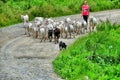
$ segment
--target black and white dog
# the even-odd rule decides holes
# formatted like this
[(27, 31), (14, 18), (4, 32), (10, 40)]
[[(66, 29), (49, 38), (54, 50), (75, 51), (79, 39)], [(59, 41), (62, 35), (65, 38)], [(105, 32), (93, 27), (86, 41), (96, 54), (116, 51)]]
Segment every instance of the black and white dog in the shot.
[(61, 50), (66, 49), (67, 46), (64, 42), (60, 41), (59, 44), (59, 49)]

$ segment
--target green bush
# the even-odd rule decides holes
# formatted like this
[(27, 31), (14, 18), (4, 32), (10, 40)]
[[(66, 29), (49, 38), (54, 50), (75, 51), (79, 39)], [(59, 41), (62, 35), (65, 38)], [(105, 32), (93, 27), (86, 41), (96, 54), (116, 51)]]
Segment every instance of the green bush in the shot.
[(119, 25), (116, 23), (111, 24), (109, 20), (108, 21), (108, 18), (106, 22), (101, 21), (101, 24), (97, 25), (97, 30), (100, 31), (109, 31), (113, 29), (115, 30), (119, 28), (120, 28), (120, 25)]
[(115, 24), (111, 24), (108, 20), (107, 22), (100, 23), (98, 31), (96, 32), (91, 33), (84, 37), (80, 38), (77, 40), (70, 46), (65, 50), (61, 52), (59, 56), (53, 61), (54, 68), (56, 73), (62, 77), (63, 78), (67, 80), (85, 80), (85, 77), (88, 76), (90, 80), (119, 80), (120, 78), (120, 42), (120, 37), (119, 39), (120, 33), (120, 25)]
[[(3, 17), (4, 20), (6, 18), (5, 22), (2, 18), (1, 19), (0, 17), (0, 21), (4, 21), (2, 22), (0, 22), (0, 27), (2, 27), (13, 24), (21, 22), (20, 19), (20, 15), (22, 14), (26, 14), (28, 13), (30, 17), (30, 20), (34, 20), (32, 19), (37, 16), (47, 17), (51, 17), (62, 16), (66, 15), (77, 14), (81, 12), (81, 7), (83, 3), (84, 0), (4, 0), (0, 1), (0, 16), (1, 17)], [(105, 1), (99, 0), (89, 0), (88, 3), (90, 6), (90, 11), (97, 11), (109, 9), (113, 9), (120, 8), (120, 5), (119, 0), (103, 0)], [(9, 15), (7, 16), (1, 16), (2, 15), (4, 14), (4, 15)], [(9, 13), (10, 13), (10, 15), (6, 14)]]

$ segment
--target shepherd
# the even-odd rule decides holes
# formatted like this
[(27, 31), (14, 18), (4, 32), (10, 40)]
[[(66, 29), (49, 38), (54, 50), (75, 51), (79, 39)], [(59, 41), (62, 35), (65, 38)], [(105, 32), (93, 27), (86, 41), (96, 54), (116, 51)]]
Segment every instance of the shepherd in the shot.
[(84, 22), (85, 20), (88, 25), (88, 19), (90, 11), (90, 9), (89, 5), (88, 5), (86, 0), (85, 0), (83, 5), (82, 6), (82, 16), (84, 20)]

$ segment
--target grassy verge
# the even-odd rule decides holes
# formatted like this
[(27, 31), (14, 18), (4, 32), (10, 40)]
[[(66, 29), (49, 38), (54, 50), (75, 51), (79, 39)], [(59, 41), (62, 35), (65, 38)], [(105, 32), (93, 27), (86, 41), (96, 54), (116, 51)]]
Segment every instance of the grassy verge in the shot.
[(67, 80), (85, 80), (86, 75), (91, 80), (119, 80), (120, 78), (120, 42), (120, 25), (114, 24), (110, 24), (109, 20), (108, 22), (103, 22), (102, 24), (98, 25), (98, 32), (96, 32), (92, 33), (87, 36), (80, 38), (74, 43), (65, 50), (61, 52), (59, 56), (53, 62), (55, 72), (63, 78)]
[[(30, 16), (30, 20), (31, 20), (35, 17), (37, 16), (50, 17), (60, 16), (73, 14), (80, 13), (81, 11), (81, 7), (83, 3), (84, 0), (1, 0), (0, 3), (0, 27), (2, 27), (13, 24), (21, 22), (20, 15), (23, 14), (28, 14)], [(120, 8), (120, 4), (119, 0), (96, 0), (98, 1), (94, 0), (89, 0), (88, 2), (91, 8), (91, 12), (96, 11), (112, 9)]]

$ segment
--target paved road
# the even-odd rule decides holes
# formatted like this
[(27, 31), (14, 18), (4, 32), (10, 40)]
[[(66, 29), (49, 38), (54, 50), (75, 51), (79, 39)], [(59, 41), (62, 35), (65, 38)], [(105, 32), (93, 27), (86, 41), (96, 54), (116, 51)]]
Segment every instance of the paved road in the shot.
[[(55, 74), (53, 69), (52, 62), (56, 57), (59, 53), (59, 51), (58, 44), (54, 44), (52, 41), (51, 43), (47, 41), (45, 42), (39, 43), (41, 42), (37, 39), (34, 39), (30, 37), (23, 35), (24, 33), (23, 24), (20, 23), (20, 24), (13, 25), (6, 28), (0, 29), (0, 80), (61, 80), (61, 78)], [(116, 9), (118, 10), (110, 10), (108, 11), (94, 12), (90, 14), (94, 16), (98, 19), (106, 20), (106, 18), (109, 18), (111, 22), (115, 22), (120, 23), (120, 9)], [(57, 21), (62, 20), (67, 17), (71, 17), (73, 19), (77, 19), (82, 20), (82, 19), (79, 14), (75, 15), (74, 15), (59, 17), (55, 18)], [(69, 45), (73, 43), (78, 37), (84, 36), (85, 35), (80, 35), (73, 39), (59, 39), (67, 43), (67, 45)]]

